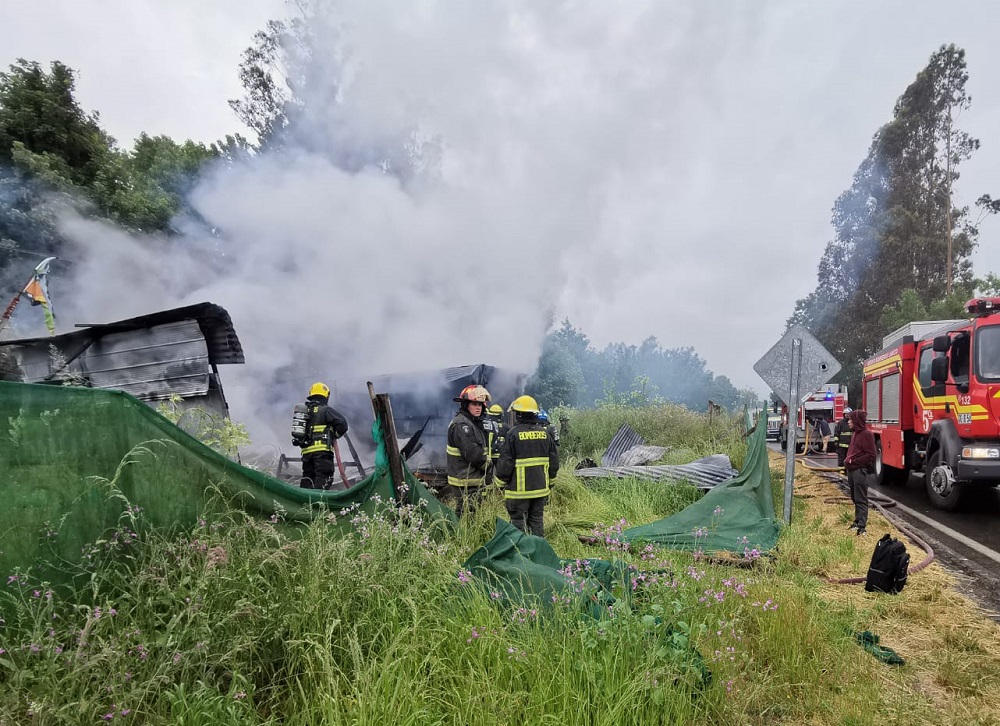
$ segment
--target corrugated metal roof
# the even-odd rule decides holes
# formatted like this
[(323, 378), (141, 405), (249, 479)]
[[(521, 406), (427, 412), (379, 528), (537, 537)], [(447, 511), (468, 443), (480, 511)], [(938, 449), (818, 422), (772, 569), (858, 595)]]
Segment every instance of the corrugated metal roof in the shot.
[(581, 469), (574, 472), (575, 476), (585, 478), (634, 478), (651, 481), (687, 481), (699, 489), (708, 490), (736, 476), (739, 472), (733, 468), (727, 455), (717, 454), (682, 465), (634, 466), (606, 466)]
[(221, 306), (207, 302), (153, 313), (110, 323), (96, 324), (76, 324), (80, 330), (56, 336), (0, 341), (0, 346), (27, 346), (39, 344), (55, 344), (64, 351), (102, 338), (112, 333), (138, 330), (188, 320), (196, 321), (206, 342), (209, 361), (215, 364), (241, 364), (245, 362), (243, 350), (228, 312)]
[(618, 466), (635, 466), (644, 465), (662, 458), (664, 454), (668, 451), (667, 447), (654, 446), (648, 445), (639, 445), (631, 448), (626, 451), (619, 457)]
[(624, 423), (619, 429), (609, 444), (608, 448), (602, 456), (602, 465), (606, 467), (614, 466), (620, 463), (621, 456), (631, 448), (645, 444), (645, 440), (631, 428), (630, 424)]
[(227, 312), (218, 305), (203, 303), (106, 324), (80, 326), (80, 330), (54, 337), (12, 340), (0, 342), (0, 350), (10, 351), (17, 364), (19, 379), (29, 382), (45, 382), (76, 378), (93, 387), (123, 390), (143, 400), (160, 400), (176, 395), (186, 399), (209, 400), (225, 413), (226, 407), (219, 383), (213, 373), (213, 363), (243, 363), (243, 352)]

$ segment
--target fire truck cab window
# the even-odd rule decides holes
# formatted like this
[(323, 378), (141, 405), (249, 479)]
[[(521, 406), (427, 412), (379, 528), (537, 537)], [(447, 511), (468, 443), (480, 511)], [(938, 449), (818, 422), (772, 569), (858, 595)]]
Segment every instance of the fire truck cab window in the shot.
[(968, 383), (969, 379), (970, 363), (970, 338), (967, 334), (963, 333), (958, 335), (953, 339), (950, 352), (950, 368), (953, 381), (957, 384)]
[(976, 333), (976, 375), (980, 380), (989, 381), (995, 381), (1000, 380), (1000, 326), (991, 326), (978, 329)]
[(931, 345), (928, 344), (921, 350), (919, 360), (918, 380), (921, 388), (928, 388), (932, 386), (933, 382), (931, 376), (931, 363), (935, 355), (935, 353)]

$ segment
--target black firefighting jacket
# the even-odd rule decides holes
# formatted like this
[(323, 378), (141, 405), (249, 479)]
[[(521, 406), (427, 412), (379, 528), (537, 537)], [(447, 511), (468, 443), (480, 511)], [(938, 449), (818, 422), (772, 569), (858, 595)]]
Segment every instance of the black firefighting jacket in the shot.
[(496, 477), (506, 484), (505, 499), (529, 499), (543, 497), (549, 495), (551, 478), (555, 476), (559, 468), (559, 460), (555, 442), (547, 430), (534, 423), (519, 423), (510, 429), (506, 434), (502, 451), (496, 466)]
[(342, 437), (348, 430), (348, 423), (346, 419), (340, 412), (326, 404), (326, 397), (312, 396), (305, 401), (310, 410), (311, 422), (311, 443), (302, 449), (302, 457), (320, 453), (329, 454), (333, 453), (332, 443), (334, 439)]
[(450, 485), (462, 487), (481, 486), (485, 483), (486, 469), (488, 457), (486, 438), (481, 422), (474, 418), (463, 408), (456, 415), (449, 426), (447, 436), (447, 461), (446, 466), (447, 480)]

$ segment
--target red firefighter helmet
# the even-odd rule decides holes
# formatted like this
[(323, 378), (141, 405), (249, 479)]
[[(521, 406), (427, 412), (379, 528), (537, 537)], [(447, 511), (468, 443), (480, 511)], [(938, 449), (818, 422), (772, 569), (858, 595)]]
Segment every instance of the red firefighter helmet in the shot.
[(469, 385), (463, 389), (457, 398), (453, 399), (454, 402), (461, 403), (480, 403), (485, 405), (491, 400), (491, 396), (485, 387), (478, 385)]

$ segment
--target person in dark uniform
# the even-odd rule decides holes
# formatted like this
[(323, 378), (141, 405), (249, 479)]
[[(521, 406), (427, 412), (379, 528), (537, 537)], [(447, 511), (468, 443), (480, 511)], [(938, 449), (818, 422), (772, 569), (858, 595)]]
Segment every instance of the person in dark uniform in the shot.
[(852, 435), (852, 430), (849, 425), (848, 415), (853, 411), (850, 407), (845, 407), (842, 418), (836, 425), (834, 433), (837, 449), (837, 466), (843, 469), (846, 456), (850, 443)]
[(540, 409), (537, 418), (539, 425), (545, 428), (555, 443), (558, 451), (560, 439), (558, 430), (551, 421), (547, 412), (545, 409)]
[(301, 442), (292, 442), (302, 447), (302, 476), (300, 483), (301, 488), (327, 490), (333, 487), (336, 464), (332, 441), (343, 436), (348, 430), (348, 422), (342, 414), (328, 405), (330, 389), (325, 383), (317, 382), (310, 389), (306, 404), (309, 410), (310, 424), (309, 438)]
[(555, 442), (545, 427), (539, 426), (537, 417), (539, 410), (537, 402), (530, 396), (525, 395), (516, 399), (511, 406), (515, 414), (515, 424), (506, 434), (503, 448), (496, 469), (496, 476), (505, 486), (504, 494), (506, 508), (512, 523), (520, 531), (544, 538), (544, 510), (551, 487), (551, 480), (558, 472), (559, 460)]
[(449, 425), (447, 436), (447, 482), (457, 496), (456, 515), (461, 518), (465, 512), (473, 514), (481, 498), (490, 462), (485, 433), (482, 422), (485, 406), (490, 400), (490, 394), (483, 386), (471, 385), (464, 388), (454, 401), (460, 404), (459, 410)]
[(506, 428), (503, 422), (503, 410), (501, 406), (494, 404), (483, 412), (482, 423), (486, 438), (486, 442), (491, 465), (487, 471), (486, 482), (487, 487), (493, 483), (495, 466), (501, 451), (504, 433)]

